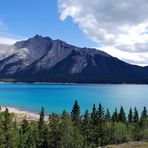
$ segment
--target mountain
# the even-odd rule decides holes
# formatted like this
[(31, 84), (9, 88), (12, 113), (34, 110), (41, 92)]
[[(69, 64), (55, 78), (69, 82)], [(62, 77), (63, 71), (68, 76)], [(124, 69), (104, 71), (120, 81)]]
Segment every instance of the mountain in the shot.
[(48, 37), (44, 37), (37, 35), (27, 40), (18, 42), (12, 45), (0, 45), (0, 81), (26, 82), (58, 82), (67, 83), (65, 82), (74, 83), (143, 83), (148, 84), (148, 67), (142, 67), (134, 65), (129, 64), (109, 55), (109, 54), (99, 50), (87, 48), (80, 48), (66, 43), (66, 42), (59, 40), (53, 40)]

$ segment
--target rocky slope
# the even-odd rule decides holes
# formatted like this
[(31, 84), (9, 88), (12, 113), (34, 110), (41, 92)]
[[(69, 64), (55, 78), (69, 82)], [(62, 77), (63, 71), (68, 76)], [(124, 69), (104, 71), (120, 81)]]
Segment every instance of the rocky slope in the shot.
[(18, 42), (12, 45), (0, 45), (0, 81), (6, 81), (37, 82), (57, 82), (88, 83), (148, 83), (148, 67), (142, 67), (126, 63), (103, 52), (95, 49), (81, 48), (68, 44), (63, 41), (59, 40), (53, 40), (48, 37), (42, 37), (36, 34), (36, 36), (25, 41)]

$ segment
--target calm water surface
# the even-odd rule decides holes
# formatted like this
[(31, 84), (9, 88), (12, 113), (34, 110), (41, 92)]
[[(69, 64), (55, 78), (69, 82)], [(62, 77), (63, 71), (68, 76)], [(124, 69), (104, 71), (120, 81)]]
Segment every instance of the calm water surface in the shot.
[(81, 107), (81, 111), (83, 112), (87, 109), (91, 110), (93, 103), (96, 103), (97, 105), (101, 102), (105, 109), (108, 107), (112, 112), (116, 106), (118, 109), (122, 104), (127, 112), (131, 106), (132, 107), (137, 106), (138, 110), (142, 110), (143, 106), (147, 106), (148, 108), (148, 85), (120, 85), (100, 84), (88, 85), (66, 84), (0, 84), (0, 105), (3, 106), (11, 106), (26, 110), (27, 110), (35, 112), (39, 112), (41, 106), (45, 106), (46, 113), (57, 112), (55, 113), (60, 113), (65, 109), (70, 112), (74, 102), (77, 99)]

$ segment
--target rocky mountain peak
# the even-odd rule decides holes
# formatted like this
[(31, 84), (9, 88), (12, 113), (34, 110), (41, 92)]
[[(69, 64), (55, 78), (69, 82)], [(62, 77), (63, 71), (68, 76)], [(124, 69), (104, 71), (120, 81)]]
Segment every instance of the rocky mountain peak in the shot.
[(48, 37), (43, 37), (39, 35), (35, 35), (35, 36), (26, 40), (17, 42), (11, 46), (7, 46), (1, 45), (0, 48), (0, 79), (6, 79), (8, 78), (16, 80), (14, 81), (37, 82), (35, 81), (42, 82), (64, 82), (99, 83), (148, 83), (148, 71), (147, 67), (142, 67), (128, 64), (122, 61), (117, 59), (102, 51), (92, 48), (85, 48), (87, 47), (82, 48), (69, 44), (61, 40), (54, 40)]

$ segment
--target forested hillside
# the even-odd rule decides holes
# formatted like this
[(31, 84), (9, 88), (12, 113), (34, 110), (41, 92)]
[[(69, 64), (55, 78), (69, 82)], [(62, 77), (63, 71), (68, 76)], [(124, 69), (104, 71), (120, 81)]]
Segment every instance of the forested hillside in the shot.
[(60, 115), (53, 113), (49, 115), (49, 120), (47, 121), (44, 120), (45, 116), (44, 108), (42, 106), (40, 113), (40, 117), (39, 121), (35, 121), (31, 122), (25, 119), (18, 122), (15, 118), (13, 114), (9, 113), (9, 111), (7, 108), (4, 112), (0, 111), (0, 148), (94, 148), (99, 146), (103, 146), (111, 144), (118, 144), (125, 143), (131, 141), (142, 141), (140, 140), (148, 141), (148, 116), (146, 107), (144, 107), (141, 115), (135, 107), (133, 111), (131, 107), (127, 116), (122, 105), (118, 112), (116, 108), (112, 114), (108, 109), (105, 111), (102, 105), (97, 106), (94, 104), (91, 113), (87, 109), (82, 116), (80, 112), (80, 107), (77, 101), (75, 101), (74, 105), (70, 114), (65, 111)]

